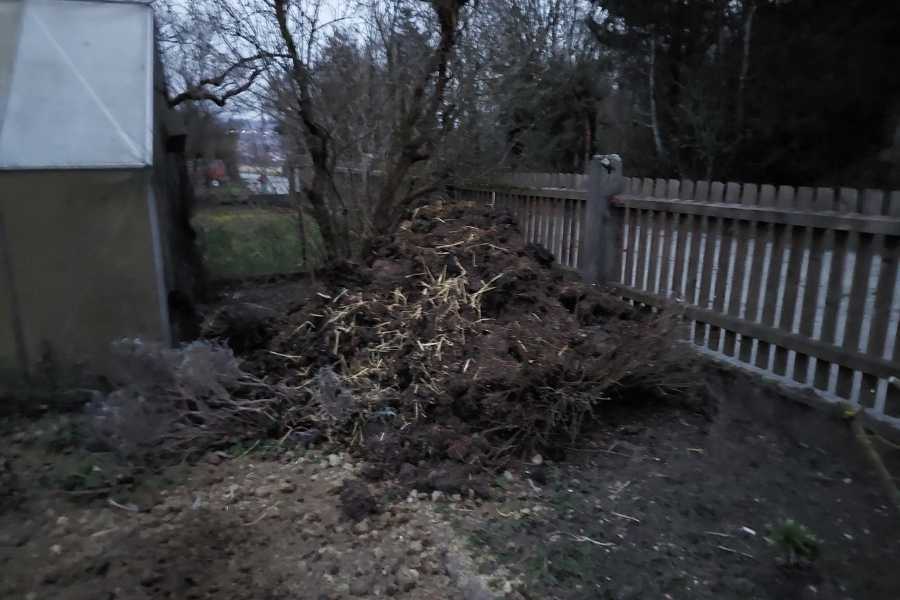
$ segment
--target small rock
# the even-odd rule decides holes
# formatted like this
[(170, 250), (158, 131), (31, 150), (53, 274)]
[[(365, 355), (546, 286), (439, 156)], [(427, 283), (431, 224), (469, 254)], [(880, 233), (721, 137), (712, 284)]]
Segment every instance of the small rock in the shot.
[(366, 484), (358, 480), (344, 480), (340, 495), (341, 508), (345, 515), (351, 519), (358, 522), (377, 511), (377, 502)]
[(439, 575), (441, 573), (441, 569), (438, 563), (432, 560), (425, 562), (424, 568), (425, 572), (430, 575), (435, 576)]
[(462, 501), (462, 497), (460, 494), (456, 493), (451, 496), (451, 500), (454, 502), (460, 502)]
[(503, 582), (502, 590), (504, 594), (508, 594), (512, 593), (513, 589), (512, 583), (508, 580)]
[(254, 490), (254, 496), (261, 498), (266, 498), (272, 495), (272, 488), (269, 486), (260, 486)]
[(370, 530), (368, 519), (364, 519), (353, 525), (353, 531), (357, 534), (367, 534)]
[(58, 555), (62, 554), (63, 549), (61, 545), (57, 544), (55, 544), (50, 547), (50, 552), (53, 554), (58, 556)]
[(332, 467), (338, 467), (342, 463), (342, 459), (340, 455), (336, 454), (329, 454), (328, 457), (328, 464)]
[(158, 583), (163, 577), (156, 571), (151, 569), (147, 569), (141, 574), (140, 581), (141, 585), (146, 587), (150, 587)]
[(511, 482), (514, 481), (515, 477), (509, 470), (505, 470), (503, 474), (503, 478), (507, 481)]
[(345, 582), (340, 582), (335, 588), (335, 592), (340, 595), (346, 595), (350, 593), (350, 585)]
[(437, 490), (432, 492), (431, 497), (432, 502), (436, 502), (440, 501), (443, 497), (443, 493)]
[(423, 552), (424, 548), (422, 542), (418, 540), (415, 540), (410, 543), (409, 548), (409, 553), (414, 554), (419, 554)]
[(539, 454), (535, 454), (531, 459), (531, 463), (536, 466), (544, 464), (543, 463), (543, 457)]
[(219, 465), (222, 461), (222, 457), (215, 453), (210, 453), (207, 457), (207, 462), (212, 465)]
[(408, 591), (414, 588), (419, 579), (420, 575), (416, 569), (406, 568), (405, 567), (400, 569), (397, 575), (397, 581), (400, 587), (404, 591)]
[(370, 589), (370, 584), (371, 582), (362, 578), (360, 578), (355, 580), (350, 584), (349, 589), (350, 593), (356, 596), (365, 596), (369, 593)]
[(283, 493), (292, 493), (296, 491), (296, 485), (289, 480), (283, 480), (279, 485), (279, 491)]

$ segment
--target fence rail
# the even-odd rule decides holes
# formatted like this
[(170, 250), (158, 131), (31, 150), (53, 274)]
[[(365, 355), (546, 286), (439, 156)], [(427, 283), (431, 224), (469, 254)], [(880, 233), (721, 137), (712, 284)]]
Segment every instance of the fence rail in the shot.
[[(623, 178), (621, 193), (607, 198), (579, 189), (468, 186), (457, 191), (480, 201), (491, 202), (514, 213), (526, 238), (550, 248), (561, 264), (583, 270), (597, 256), (608, 255), (601, 269), (613, 290), (632, 301), (655, 308), (677, 302), (690, 324), (690, 341), (703, 350), (736, 363), (760, 369), (783, 380), (815, 388), (827, 396), (857, 403), (874, 415), (900, 425), (900, 390), (890, 379), (900, 376), (900, 279), (897, 272), (900, 247), (900, 192), (843, 188), (816, 188), (679, 180)], [(585, 239), (598, 226), (607, 251), (598, 255), (585, 248)], [(592, 202), (603, 202), (605, 223), (587, 209)]]

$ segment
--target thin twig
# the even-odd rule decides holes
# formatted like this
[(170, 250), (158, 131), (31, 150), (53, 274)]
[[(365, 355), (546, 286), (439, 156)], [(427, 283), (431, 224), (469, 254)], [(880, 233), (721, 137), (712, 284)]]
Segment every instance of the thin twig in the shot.
[(751, 559), (755, 560), (754, 556), (750, 554), (721, 545), (717, 545), (716, 548), (729, 553), (735, 554)]
[(618, 517), (631, 521), (635, 523), (640, 524), (640, 520), (634, 517), (616, 512), (614, 511), (610, 511), (611, 514)]

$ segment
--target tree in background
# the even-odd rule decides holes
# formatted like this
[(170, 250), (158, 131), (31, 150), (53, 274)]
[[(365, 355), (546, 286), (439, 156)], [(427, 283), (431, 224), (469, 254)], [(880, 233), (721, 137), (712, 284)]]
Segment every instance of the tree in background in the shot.
[[(454, 77), (450, 69), (467, 0), (372, 0), (353, 7), (366, 14), (363, 20), (339, 13), (340, 5), (314, 0), (202, 0), (182, 9), (175, 3), (167, 14), (177, 23), (165, 29), (177, 50), (175, 65), (187, 64), (180, 82), (185, 91), (170, 95), (172, 104), (180, 100), (207, 100), (221, 105), (240, 94), (268, 107), (279, 120), (291, 154), (308, 157), (312, 173), (301, 181), (301, 191), (322, 236), (326, 260), (352, 255), (350, 209), (335, 180), (340, 158), (375, 154), (382, 176), (361, 231), (367, 238), (390, 231), (415, 199), (435, 188), (433, 183), (418, 182), (452, 124), (447, 99)], [(364, 105), (373, 95), (379, 103)]]
[(897, 162), (888, 161), (896, 129), (900, 96), (900, 72), (893, 65), (900, 52), (900, 5), (872, 0), (690, 0), (676, 3), (651, 0), (594, 0), (596, 10), (589, 24), (598, 43), (615, 54), (618, 88), (633, 95), (635, 119), (644, 138), (640, 152), (629, 152), (629, 168), (637, 174), (786, 182), (799, 184), (898, 185)]
[[(473, 3), (462, 0), (359, 0), (350, 6), (319, 0), (202, 0), (173, 8), (180, 24), (162, 29), (175, 52), (169, 68), (178, 74), (171, 98), (246, 105), (277, 120), (291, 163), (310, 166), (299, 187), (305, 201), (297, 206), (317, 223), (329, 258), (348, 256), (360, 250), (348, 241), (390, 232), (414, 201), (456, 177), (486, 175), (497, 170), (583, 171), (588, 158), (596, 152), (622, 152), (633, 175), (728, 179), (803, 184), (900, 186), (900, 73), (891, 59), (900, 55), (900, 4), (863, 0), (501, 0)], [(367, 171), (366, 185), (342, 186), (338, 174), (346, 166)]]

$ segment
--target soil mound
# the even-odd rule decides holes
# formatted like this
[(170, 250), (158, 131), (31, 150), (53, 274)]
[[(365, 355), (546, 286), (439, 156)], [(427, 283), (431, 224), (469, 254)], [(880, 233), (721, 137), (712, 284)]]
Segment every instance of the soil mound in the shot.
[(248, 355), (247, 367), (269, 383), (284, 386), (305, 395), (305, 424), (314, 431), (347, 436), (370, 453), (370, 458), (396, 464), (441, 461), (474, 465), (498, 464), (517, 452), (557, 453), (571, 443), (602, 401), (632, 396), (638, 391), (657, 395), (689, 387), (691, 376), (676, 348), (677, 315), (636, 309), (608, 292), (582, 284), (577, 273), (557, 265), (545, 247), (525, 243), (511, 215), (470, 202), (437, 201), (415, 210), (393, 238), (379, 240), (364, 265), (341, 264), (334, 281), (284, 320), (268, 348)]

